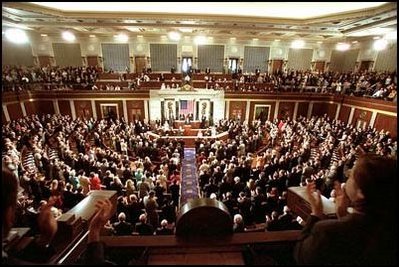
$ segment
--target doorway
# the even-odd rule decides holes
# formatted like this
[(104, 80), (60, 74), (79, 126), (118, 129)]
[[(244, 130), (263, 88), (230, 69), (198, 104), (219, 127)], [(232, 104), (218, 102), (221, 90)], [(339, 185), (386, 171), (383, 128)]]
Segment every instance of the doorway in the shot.
[(229, 73), (235, 73), (237, 72), (238, 64), (238, 60), (240, 59), (236, 58), (229, 58), (228, 65)]
[(137, 73), (141, 73), (144, 71), (142, 70), (146, 68), (146, 57), (144, 56), (136, 56), (135, 59), (135, 72)]
[(115, 120), (119, 118), (118, 104), (101, 104), (101, 114), (102, 118), (107, 119), (111, 119), (115, 121)]
[(183, 57), (182, 60), (182, 72), (185, 73), (186, 73), (191, 69), (192, 65), (192, 57)]
[(272, 65), (272, 72), (275, 73), (281, 72), (283, 67), (283, 60), (273, 60)]

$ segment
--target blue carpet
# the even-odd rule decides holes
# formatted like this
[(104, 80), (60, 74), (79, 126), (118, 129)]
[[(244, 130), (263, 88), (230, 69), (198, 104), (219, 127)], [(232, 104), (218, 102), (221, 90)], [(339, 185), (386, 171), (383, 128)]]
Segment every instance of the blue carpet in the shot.
[(184, 205), (189, 199), (199, 198), (198, 185), (198, 180), (195, 161), (196, 161), (195, 156), (195, 148), (184, 148), (184, 157), (182, 163), (182, 170), (181, 191), (180, 206)]

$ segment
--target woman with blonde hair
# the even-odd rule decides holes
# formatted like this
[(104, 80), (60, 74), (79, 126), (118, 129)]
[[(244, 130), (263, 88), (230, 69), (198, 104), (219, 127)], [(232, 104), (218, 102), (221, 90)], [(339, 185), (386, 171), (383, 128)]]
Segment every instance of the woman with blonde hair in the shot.
[(126, 192), (125, 190), (125, 195), (128, 196), (129, 196), (135, 192), (136, 190), (136, 189), (134, 185), (134, 181), (133, 183), (132, 179), (128, 179), (125, 184), (125, 187), (124, 185)]

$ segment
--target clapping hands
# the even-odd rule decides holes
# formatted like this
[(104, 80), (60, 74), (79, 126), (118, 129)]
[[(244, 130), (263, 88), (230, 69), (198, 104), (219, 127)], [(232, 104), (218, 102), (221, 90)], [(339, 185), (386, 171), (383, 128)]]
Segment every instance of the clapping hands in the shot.
[(90, 233), (89, 234), (89, 242), (92, 241), (99, 241), (99, 237), (101, 229), (102, 229), (112, 215), (112, 206), (113, 206), (110, 200), (106, 199), (104, 200), (99, 200), (96, 204), (95, 206), (97, 210), (96, 214), (95, 214), (90, 223), (89, 229)]
[(306, 185), (306, 190), (310, 204), (311, 204), (311, 215), (313, 215), (321, 219), (322, 218), (324, 217), (323, 210), (323, 206), (321, 198), (321, 194), (319, 190), (316, 190), (316, 184), (315, 182), (311, 182)]

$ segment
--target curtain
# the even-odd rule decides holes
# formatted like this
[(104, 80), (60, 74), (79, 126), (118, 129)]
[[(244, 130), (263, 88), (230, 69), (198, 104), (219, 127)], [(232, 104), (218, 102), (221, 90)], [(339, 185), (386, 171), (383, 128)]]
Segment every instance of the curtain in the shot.
[(266, 72), (267, 70), (268, 65), (267, 61), (269, 60), (270, 51), (270, 47), (257, 47), (245, 46), (244, 51), (244, 62), (243, 71), (246, 72), (255, 72), (256, 68), (260, 68), (261, 72)]
[(170, 71), (171, 68), (177, 64), (177, 44), (150, 44), (150, 48), (151, 66), (152, 71)]
[(341, 51), (333, 50), (332, 52), (329, 70), (334, 71), (338, 71), (343, 72), (348, 71), (352, 71), (354, 70), (359, 51), (358, 49), (356, 50)]
[(125, 71), (126, 67), (130, 68), (129, 49), (129, 45), (127, 44), (103, 44), (105, 43), (101, 44), (102, 49), (102, 53), (104, 65), (104, 71), (108, 71), (112, 69), (114, 71), (118, 71), (122, 72)]
[(57, 66), (83, 66), (82, 62), (80, 44), (58, 43), (54, 43), (52, 44), (53, 48), (55, 61)]
[(297, 49), (289, 48), (287, 68), (289, 69), (296, 70), (301, 70), (305, 71), (311, 69), (311, 64), (313, 52), (313, 49)]
[(375, 71), (392, 71), (396, 70), (397, 64), (397, 45), (396, 43), (388, 46), (385, 50), (379, 51), (374, 68)]
[(223, 72), (224, 49), (224, 45), (199, 45), (198, 48), (198, 68), (202, 70), (204, 70), (208, 67), (209, 67), (211, 72)]
[(3, 40), (2, 43), (2, 65), (13, 65), (32, 66), (34, 65), (33, 61), (33, 57), (31, 45), (29, 43), (25, 44), (14, 44)]

